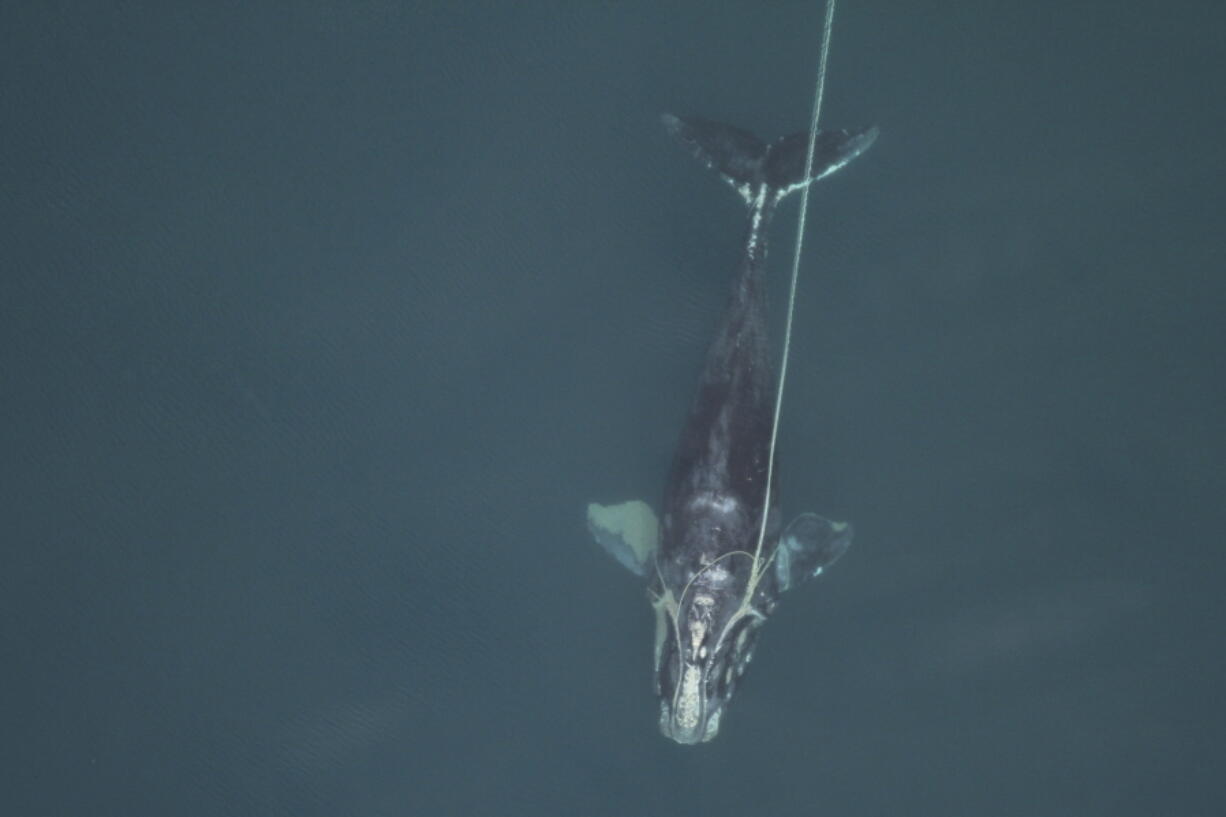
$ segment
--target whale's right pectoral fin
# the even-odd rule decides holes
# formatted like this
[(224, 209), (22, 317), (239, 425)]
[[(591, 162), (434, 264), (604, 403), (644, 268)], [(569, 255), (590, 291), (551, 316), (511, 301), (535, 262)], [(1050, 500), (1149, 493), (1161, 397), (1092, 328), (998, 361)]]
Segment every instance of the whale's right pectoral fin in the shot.
[(851, 524), (844, 522), (833, 522), (813, 513), (803, 513), (794, 519), (782, 534), (776, 553), (774, 567), (780, 590), (785, 591), (809, 578), (818, 576), (840, 558), (850, 546), (853, 532)]
[(659, 524), (653, 511), (644, 501), (635, 500), (607, 507), (591, 502), (587, 508), (587, 520), (589, 529), (598, 543), (619, 562), (637, 575), (645, 575), (647, 566), (658, 544)]

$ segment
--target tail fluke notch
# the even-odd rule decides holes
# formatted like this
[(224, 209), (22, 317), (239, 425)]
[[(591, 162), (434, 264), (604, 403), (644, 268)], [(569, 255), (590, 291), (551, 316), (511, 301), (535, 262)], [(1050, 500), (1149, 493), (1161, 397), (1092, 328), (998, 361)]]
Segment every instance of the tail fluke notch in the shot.
[(729, 182), (748, 202), (752, 198), (750, 191), (762, 182), (782, 197), (840, 169), (869, 148), (878, 136), (878, 127), (849, 130), (819, 131), (815, 145), (812, 171), (806, 179), (804, 171), (807, 156), (809, 136), (807, 132), (796, 133), (767, 145), (750, 132), (722, 123), (698, 117), (681, 117), (664, 113), (662, 120), (667, 131), (690, 153)]

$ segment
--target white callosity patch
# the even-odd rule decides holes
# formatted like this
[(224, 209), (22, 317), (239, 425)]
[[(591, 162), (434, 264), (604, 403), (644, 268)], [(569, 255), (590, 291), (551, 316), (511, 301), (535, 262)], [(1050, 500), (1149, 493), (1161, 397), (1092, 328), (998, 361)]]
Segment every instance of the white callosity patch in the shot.
[(675, 722), (681, 727), (687, 730), (693, 730), (698, 724), (701, 717), (702, 707), (700, 690), (702, 674), (701, 668), (697, 664), (686, 663), (683, 668), (683, 672), (676, 699), (673, 715)]
[[(700, 647), (706, 634), (707, 627), (704, 621), (695, 621), (691, 624), (690, 631), (690, 652), (691, 656), (698, 656)], [(700, 596), (695, 599), (695, 605), (697, 605), (702, 601), (707, 601), (711, 598), (707, 596)]]

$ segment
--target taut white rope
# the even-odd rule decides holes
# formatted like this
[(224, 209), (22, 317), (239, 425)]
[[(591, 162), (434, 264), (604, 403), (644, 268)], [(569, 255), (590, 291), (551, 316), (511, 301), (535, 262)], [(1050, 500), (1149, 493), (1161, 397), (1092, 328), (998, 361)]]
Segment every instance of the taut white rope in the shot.
[[(769, 513), (777, 437), (788, 364), (794, 312), (810, 185), (806, 183), (801, 192), (796, 240), (794, 250), (787, 307), (783, 346), (769, 448), (762, 520), (757, 544), (754, 554), (754, 575), (761, 571), (761, 552), (765, 537)], [(803, 179), (811, 178), (821, 105), (823, 98), (827, 63), (835, 4), (835, 0), (827, 0), (815, 93), (809, 131), (809, 140)], [(751, 587), (756, 586), (757, 581), (751, 581)]]

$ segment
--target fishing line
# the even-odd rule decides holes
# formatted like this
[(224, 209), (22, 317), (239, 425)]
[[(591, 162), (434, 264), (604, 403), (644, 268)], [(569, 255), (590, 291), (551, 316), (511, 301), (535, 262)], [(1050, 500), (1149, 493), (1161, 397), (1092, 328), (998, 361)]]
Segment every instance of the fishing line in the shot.
[[(782, 356), (773, 417), (768, 455), (762, 521), (754, 558), (754, 573), (757, 578), (761, 576), (760, 559), (768, 522), (777, 437), (788, 365), (799, 270), (802, 251), (810, 184), (806, 183), (802, 188), (787, 307)], [(809, 138), (803, 179), (811, 179), (821, 106), (823, 98), (827, 64), (835, 4), (835, 0), (827, 0), (815, 92), (809, 131)], [(757, 582), (752, 580), (745, 602), (749, 602)]]

